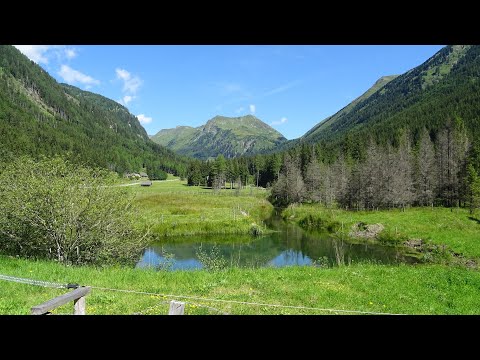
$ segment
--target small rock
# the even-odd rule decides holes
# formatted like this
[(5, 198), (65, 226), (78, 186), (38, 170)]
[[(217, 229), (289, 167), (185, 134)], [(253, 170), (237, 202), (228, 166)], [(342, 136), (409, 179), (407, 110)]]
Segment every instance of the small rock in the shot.
[(384, 229), (384, 225), (379, 223), (369, 225), (362, 222), (353, 225), (352, 228), (351, 232), (349, 234), (350, 236), (355, 237), (370, 238), (374, 238), (378, 236)]
[(405, 245), (412, 248), (417, 249), (422, 248), (424, 244), (423, 240), (421, 239), (410, 239), (406, 241), (405, 240), (404, 245)]

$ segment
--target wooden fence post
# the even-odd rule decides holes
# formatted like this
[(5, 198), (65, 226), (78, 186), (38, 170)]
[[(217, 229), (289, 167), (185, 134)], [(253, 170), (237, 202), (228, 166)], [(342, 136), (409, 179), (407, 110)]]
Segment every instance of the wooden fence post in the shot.
[(92, 287), (80, 287), (70, 292), (57, 297), (39, 305), (35, 306), (31, 308), (31, 315), (42, 315), (50, 312), (50, 310), (54, 309), (67, 303), (73, 301), (74, 303), (74, 315), (86, 315), (86, 305), (85, 296), (90, 293)]
[(74, 315), (86, 315), (86, 298), (87, 297), (83, 296), (79, 298), (75, 300), (74, 301)]
[(184, 315), (185, 305), (185, 303), (172, 300), (170, 303), (170, 306), (168, 315)]

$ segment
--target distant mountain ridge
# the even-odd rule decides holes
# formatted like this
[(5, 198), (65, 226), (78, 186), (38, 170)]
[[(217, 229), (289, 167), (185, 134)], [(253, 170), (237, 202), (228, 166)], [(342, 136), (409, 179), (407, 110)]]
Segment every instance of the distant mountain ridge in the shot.
[(187, 126), (178, 126), (172, 129), (164, 129), (150, 137), (153, 141), (170, 149), (182, 155), (194, 157), (200, 159), (214, 158), (221, 154), (227, 158), (231, 158), (243, 155), (253, 155), (276, 147), (287, 141), (285, 137), (276, 130), (253, 115), (248, 115), (239, 117), (232, 117), (216, 116), (212, 119), (208, 120), (206, 124), (195, 128)]
[(480, 69), (480, 46), (464, 45), (452, 45), (443, 48), (422, 64), (398, 76), (381, 77), (374, 86), (361, 96), (335, 114), (320, 122), (300, 138), (287, 143), (288, 148), (302, 142), (313, 143), (321, 142), (332, 144), (347, 138), (363, 138), (375, 134), (378, 140), (382, 142), (398, 133), (403, 128), (408, 128), (415, 136), (423, 127), (435, 131), (449, 118), (462, 117), (468, 129), (475, 133), (478, 129), (478, 119), (480, 107), (475, 105), (480, 101), (479, 83)]
[(367, 90), (367, 91), (336, 113), (322, 121), (313, 128), (301, 137), (307, 139), (318, 131), (332, 125), (336, 122), (341, 120), (341, 119), (353, 110), (357, 104), (367, 99), (379, 90), (384, 86), (397, 77), (399, 75), (392, 75), (388, 76), (383, 76), (374, 83), (372, 87)]

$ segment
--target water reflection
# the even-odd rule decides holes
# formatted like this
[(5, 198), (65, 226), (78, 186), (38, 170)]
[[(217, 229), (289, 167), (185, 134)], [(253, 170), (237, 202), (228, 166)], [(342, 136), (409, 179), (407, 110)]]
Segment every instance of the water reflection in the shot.
[(310, 265), (333, 266), (367, 261), (386, 264), (403, 262), (408, 263), (417, 262), (416, 258), (407, 256), (400, 249), (374, 244), (355, 244), (332, 238), (325, 234), (306, 232), (296, 225), (292, 224), (285, 224), (280, 218), (272, 218), (267, 226), (279, 231), (273, 234), (259, 238), (253, 238), (247, 235), (228, 235), (176, 237), (168, 238), (164, 243), (151, 245), (144, 253), (137, 265), (138, 268), (153, 267), (158, 269), (181, 270), (189, 270), (206, 268), (218, 266), (257, 267), (303, 266)]

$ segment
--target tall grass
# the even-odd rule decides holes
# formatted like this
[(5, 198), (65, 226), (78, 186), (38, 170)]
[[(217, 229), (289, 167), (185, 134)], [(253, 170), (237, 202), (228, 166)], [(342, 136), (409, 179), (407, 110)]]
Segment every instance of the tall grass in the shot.
[(129, 190), (136, 194), (136, 202), (140, 208), (137, 217), (137, 226), (150, 228), (154, 238), (158, 238), (179, 235), (218, 234), (260, 234), (267, 230), (262, 221), (268, 218), (273, 210), (273, 206), (266, 200), (266, 190), (244, 188), (239, 193), (233, 189), (223, 189), (216, 193), (208, 188), (186, 186), (186, 181), (155, 181), (151, 187), (132, 186)]
[(361, 222), (368, 224), (382, 223), (385, 227), (383, 240), (392, 239), (422, 239), (436, 245), (445, 245), (453, 251), (468, 257), (480, 258), (480, 221), (470, 215), (467, 209), (455, 208), (434, 208), (428, 207), (407, 209), (403, 211), (399, 209), (375, 211), (347, 211), (339, 209), (329, 209), (319, 205), (306, 204), (291, 206), (283, 211), (282, 215), (285, 219), (299, 223), (308, 223), (310, 218), (321, 219), (320, 223), (337, 224), (348, 232), (354, 224)]

